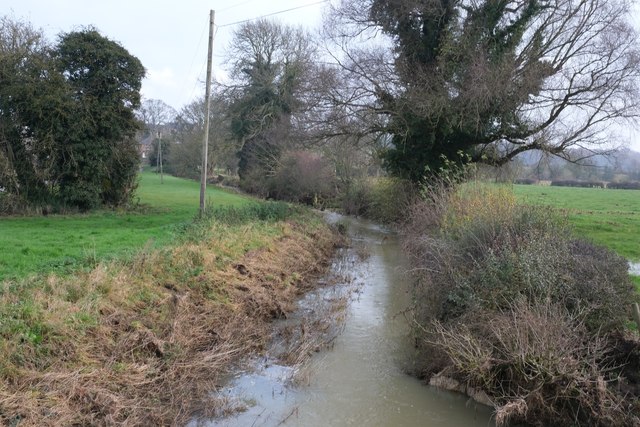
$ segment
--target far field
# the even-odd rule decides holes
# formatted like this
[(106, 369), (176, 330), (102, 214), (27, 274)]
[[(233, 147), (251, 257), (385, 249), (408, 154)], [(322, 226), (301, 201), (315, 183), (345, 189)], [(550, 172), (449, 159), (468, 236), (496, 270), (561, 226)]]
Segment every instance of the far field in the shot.
[(640, 190), (623, 190), (588, 188), (555, 187), (532, 185), (514, 185), (514, 191), (518, 198), (525, 203), (537, 205), (547, 205), (561, 210), (566, 213), (577, 234), (589, 238), (594, 242), (609, 247), (621, 255), (633, 261), (640, 261)]
[[(130, 211), (116, 211), (106, 210), (84, 215), (52, 215), (44, 217), (0, 217), (0, 279), (24, 277), (30, 273), (54, 271), (69, 271), (107, 258), (126, 257), (147, 246), (155, 247), (167, 244), (176, 238), (180, 226), (190, 222), (198, 212), (199, 195), (197, 182), (166, 176), (162, 185), (156, 173), (144, 172), (141, 176), (136, 198), (138, 206)], [(609, 247), (630, 260), (640, 261), (640, 191), (558, 187), (527, 185), (513, 185), (514, 192), (521, 201), (531, 204), (552, 206), (566, 213), (577, 234)], [(216, 205), (240, 205), (251, 202), (249, 198), (214, 188), (208, 188), (207, 198)]]
[[(199, 202), (199, 183), (165, 175), (163, 185), (158, 174), (144, 171), (141, 175), (136, 200), (139, 205), (130, 211), (116, 211), (106, 210), (84, 215), (56, 215), (32, 217), (0, 217), (0, 279), (24, 277), (30, 273), (48, 271), (67, 271), (89, 264), (96, 260), (114, 257), (125, 257), (147, 246), (163, 245), (173, 240), (180, 225), (190, 222), (198, 212)], [(252, 199), (214, 188), (208, 188), (207, 197), (214, 205), (239, 205), (248, 203)]]

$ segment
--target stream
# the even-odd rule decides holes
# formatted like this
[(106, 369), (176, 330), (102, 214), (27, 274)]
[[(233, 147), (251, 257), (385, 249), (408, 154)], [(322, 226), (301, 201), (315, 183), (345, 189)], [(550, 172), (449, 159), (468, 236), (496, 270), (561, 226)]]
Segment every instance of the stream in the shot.
[(222, 419), (194, 420), (189, 426), (255, 427), (260, 426), (376, 426), (477, 427), (494, 426), (490, 408), (476, 403), (462, 395), (434, 388), (405, 373), (413, 350), (407, 322), (401, 312), (409, 305), (407, 266), (396, 235), (373, 223), (335, 214), (327, 214), (327, 221), (345, 223), (353, 244), (336, 255), (329, 274), (341, 279), (311, 293), (300, 301), (298, 311), (309, 311), (317, 299), (327, 300), (351, 288), (343, 326), (332, 342), (331, 348), (320, 350), (306, 362), (302, 385), (298, 369), (279, 365), (270, 356), (253, 362), (250, 368), (237, 373), (222, 390), (227, 397), (242, 402), (246, 410)]

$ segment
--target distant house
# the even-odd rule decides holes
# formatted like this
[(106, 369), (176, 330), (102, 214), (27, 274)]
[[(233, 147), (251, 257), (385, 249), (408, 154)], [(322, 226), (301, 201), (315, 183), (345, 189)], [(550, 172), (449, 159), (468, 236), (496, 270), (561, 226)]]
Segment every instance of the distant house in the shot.
[[(138, 132), (136, 137), (138, 141), (138, 149), (140, 157), (143, 163), (149, 163), (154, 141), (161, 137), (163, 144), (179, 144), (180, 142), (175, 139), (176, 132), (174, 126), (171, 124), (158, 127), (155, 131), (146, 130)], [(165, 152), (164, 148), (162, 152)]]
[(152, 150), (152, 144), (154, 139), (152, 135), (148, 135), (140, 139), (138, 147), (139, 153), (141, 158), (143, 162), (148, 162), (148, 160)]

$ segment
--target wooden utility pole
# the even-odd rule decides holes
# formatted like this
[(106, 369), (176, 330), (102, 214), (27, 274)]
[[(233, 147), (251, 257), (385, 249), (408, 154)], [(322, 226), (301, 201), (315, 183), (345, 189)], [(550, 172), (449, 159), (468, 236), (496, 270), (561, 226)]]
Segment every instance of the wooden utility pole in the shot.
[(163, 183), (163, 160), (162, 149), (161, 132), (157, 130), (158, 148), (158, 154), (157, 167), (159, 164), (160, 176), (160, 181), (162, 185)]
[(207, 168), (208, 146), (209, 133), (210, 111), (210, 99), (212, 67), (212, 55), (213, 47), (215, 10), (210, 10), (210, 22), (208, 47), (207, 70), (205, 97), (205, 124), (202, 154), (202, 168), (201, 175), (200, 198), (200, 215), (204, 214), (205, 208), (205, 198), (207, 179)]

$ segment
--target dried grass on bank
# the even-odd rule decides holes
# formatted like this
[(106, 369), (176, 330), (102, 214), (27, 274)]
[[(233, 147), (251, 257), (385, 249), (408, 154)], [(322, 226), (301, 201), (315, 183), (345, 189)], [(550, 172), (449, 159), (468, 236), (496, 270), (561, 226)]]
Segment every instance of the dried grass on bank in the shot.
[(228, 410), (226, 403), (211, 396), (223, 374), (242, 357), (263, 350), (269, 335), (269, 321), (286, 314), (299, 292), (324, 270), (336, 239), (329, 230), (319, 225), (308, 227), (295, 222), (276, 223), (227, 225), (214, 223), (205, 235), (209, 238), (198, 243), (188, 242), (169, 250), (142, 253), (129, 264), (101, 264), (90, 272), (64, 278), (53, 276), (18, 284), (5, 284), (0, 300), (2, 341), (0, 345), (0, 420), (3, 424), (24, 426), (97, 425), (183, 425), (196, 413), (210, 415)]

